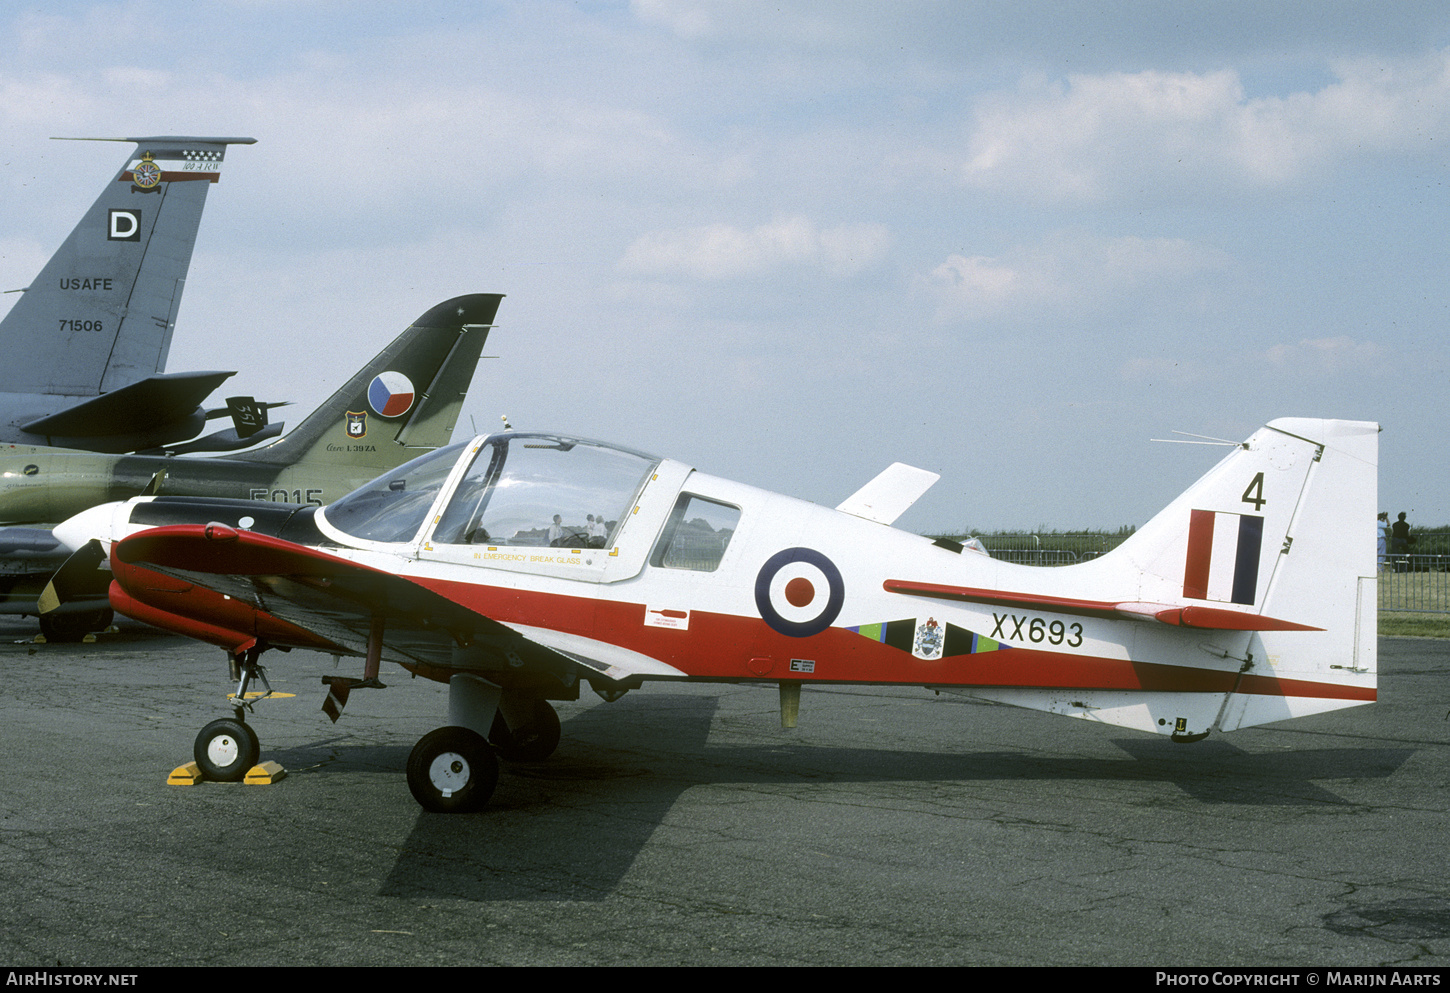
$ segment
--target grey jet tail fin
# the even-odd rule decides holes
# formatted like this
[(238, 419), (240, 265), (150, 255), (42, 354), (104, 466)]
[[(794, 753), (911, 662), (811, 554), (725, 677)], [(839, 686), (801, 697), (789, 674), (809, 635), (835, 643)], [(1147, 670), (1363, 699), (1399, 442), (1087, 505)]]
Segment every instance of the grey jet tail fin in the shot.
[(227, 145), (255, 143), (251, 137), (175, 137), (97, 139), (132, 142), (137, 146), (61, 246), (0, 323), (0, 354), (26, 358), (0, 364), (0, 392), (95, 396), (153, 376), (164, 367), (208, 187), (218, 180)]
[(284, 465), (313, 461), (376, 468), (378, 474), (398, 466), (397, 445), (423, 452), (447, 444), (503, 294), (472, 294), (451, 299), (431, 308), (292, 431), (272, 445), (230, 457), (235, 460)]

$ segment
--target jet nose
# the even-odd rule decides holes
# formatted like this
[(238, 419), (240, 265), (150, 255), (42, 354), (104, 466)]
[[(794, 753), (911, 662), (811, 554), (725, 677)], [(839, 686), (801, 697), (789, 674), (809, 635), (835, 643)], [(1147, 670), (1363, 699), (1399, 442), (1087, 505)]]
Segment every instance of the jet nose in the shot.
[(109, 543), (112, 539), (112, 524), (114, 513), (120, 502), (111, 502), (88, 509), (68, 519), (55, 527), (53, 532), (57, 539), (72, 551), (76, 551), (93, 538)]

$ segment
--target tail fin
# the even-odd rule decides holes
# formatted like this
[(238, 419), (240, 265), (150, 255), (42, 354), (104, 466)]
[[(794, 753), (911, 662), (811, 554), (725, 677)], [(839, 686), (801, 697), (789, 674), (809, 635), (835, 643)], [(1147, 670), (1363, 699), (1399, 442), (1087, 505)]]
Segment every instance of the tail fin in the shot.
[(280, 441), (256, 450), (231, 457), (235, 460), (284, 465), (316, 460), (374, 468), (380, 473), (399, 465), (398, 445), (420, 452), (447, 444), (503, 294), (475, 294), (454, 298), (431, 308), (340, 389)]
[(0, 364), (0, 392), (96, 396), (151, 376), (163, 369), (208, 188), (217, 181), (228, 144), (253, 144), (253, 138), (192, 137), (102, 139), (135, 142), (137, 147), (55, 254), (0, 323), (0, 353), (27, 359)]
[(1117, 572), (1129, 564), (1139, 578), (1142, 601), (1184, 604), (1184, 625), (1193, 607), (1223, 619), (1228, 611), (1284, 620), (1248, 634), (1237, 680), (1221, 706), (1214, 727), (1229, 730), (1373, 701), (1376, 669), (1376, 517), (1378, 424), (1367, 422), (1293, 418), (1274, 420), (1257, 432), (1100, 564)]

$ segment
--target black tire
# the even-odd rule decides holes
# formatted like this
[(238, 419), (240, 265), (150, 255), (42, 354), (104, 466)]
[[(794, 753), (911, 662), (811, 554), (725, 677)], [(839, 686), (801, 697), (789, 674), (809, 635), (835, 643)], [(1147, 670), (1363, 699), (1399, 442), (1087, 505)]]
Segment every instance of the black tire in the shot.
[(496, 714), (489, 738), (501, 759), (512, 762), (534, 762), (546, 760), (556, 751), (561, 739), (561, 725), (556, 710), (545, 700), (539, 699), (534, 702), (530, 723), (516, 731), (510, 730), (501, 713)]
[(193, 755), (205, 778), (216, 782), (237, 782), (242, 780), (250, 768), (258, 763), (260, 749), (259, 740), (248, 724), (233, 718), (224, 718), (212, 722), (204, 727), (195, 740)]
[(103, 630), (109, 626), (114, 618), (114, 613), (109, 607), (79, 612), (42, 614), (39, 617), (39, 626), (48, 643), (73, 643), (81, 641), (87, 634)]
[(408, 784), (414, 798), (425, 810), (442, 813), (477, 811), (484, 806), (496, 788), (498, 777), (498, 762), (493, 750), (482, 736), (465, 727), (449, 726), (432, 731), (419, 740), (410, 754), (407, 765)]

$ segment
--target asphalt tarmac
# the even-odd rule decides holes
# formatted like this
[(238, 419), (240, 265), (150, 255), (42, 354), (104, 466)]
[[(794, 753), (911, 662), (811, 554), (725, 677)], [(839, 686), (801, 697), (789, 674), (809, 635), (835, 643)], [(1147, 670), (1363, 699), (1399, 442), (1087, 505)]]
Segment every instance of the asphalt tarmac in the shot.
[(608, 704), (593, 696), (560, 706), (564, 742), (548, 763), (506, 768), (489, 809), (474, 815), (427, 815), (411, 799), (402, 770), (415, 740), (444, 721), (447, 689), (384, 665), (385, 690), (357, 693), (335, 726), (319, 710), (332, 658), (303, 652), (267, 657), (273, 689), (298, 695), (257, 705), (262, 754), (290, 771), (274, 786), (164, 785), (204, 722), (227, 714), (222, 652), (131, 625), (88, 646), (18, 644), (30, 628), (8, 620), (0, 628), (0, 961), (7, 966), (433, 965), (813, 965), (1444, 966), (1450, 963), (1450, 889), (1445, 856), (1450, 767), (1450, 641), (1380, 639), (1380, 703), (1179, 746), (1149, 735), (909, 689), (806, 688), (797, 730), (780, 729), (773, 686), (655, 685)]

